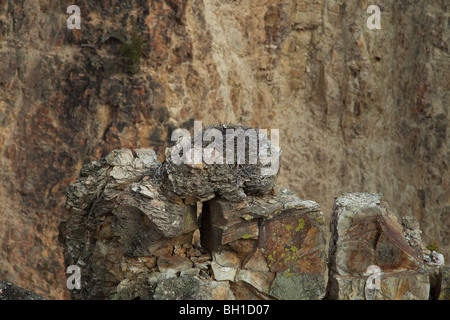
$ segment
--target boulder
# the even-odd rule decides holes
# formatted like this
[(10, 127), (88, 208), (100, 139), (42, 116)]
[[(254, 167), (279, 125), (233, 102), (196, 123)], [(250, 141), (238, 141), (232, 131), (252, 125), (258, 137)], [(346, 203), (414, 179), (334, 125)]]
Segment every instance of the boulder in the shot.
[[(205, 131), (214, 132), (215, 138), (214, 143), (204, 141), (202, 128), (192, 136), (182, 137), (175, 146), (166, 149), (166, 159), (164, 165), (166, 174), (164, 188), (171, 198), (183, 198), (185, 202), (190, 203), (209, 200), (219, 195), (229, 201), (238, 202), (244, 200), (248, 194), (268, 194), (274, 189), (279, 170), (281, 151), (277, 146), (273, 145), (266, 135), (258, 133), (254, 128), (240, 125), (220, 125), (207, 127)], [(260, 154), (261, 150), (267, 150), (267, 156), (276, 163), (275, 169), (269, 174), (264, 174), (264, 168), (269, 165), (261, 163)], [(251, 161), (251, 148), (255, 153), (255, 162)], [(213, 159), (209, 159), (212, 153), (216, 154)], [(247, 134), (253, 132), (253, 139)], [(241, 142), (244, 149), (240, 149)]]
[[(329, 271), (328, 298), (343, 300), (366, 299), (388, 300), (395, 299), (428, 299), (430, 290), (429, 276), (423, 261), (422, 245), (417, 233), (408, 239), (404, 237), (405, 229), (399, 222), (396, 214), (392, 212), (380, 194), (356, 193), (348, 193), (336, 198), (330, 227), (331, 235), (329, 254)], [(404, 220), (407, 226), (411, 226), (411, 221)], [(371, 284), (375, 279), (375, 287)]]

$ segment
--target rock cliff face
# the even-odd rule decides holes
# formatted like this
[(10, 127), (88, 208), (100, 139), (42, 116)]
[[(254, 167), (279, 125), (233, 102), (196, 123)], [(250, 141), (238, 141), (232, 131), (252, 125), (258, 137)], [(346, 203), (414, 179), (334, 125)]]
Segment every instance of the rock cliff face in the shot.
[[(82, 30), (68, 30), (66, 9), (69, 4), (48, 0), (0, 0), (0, 262), (0, 278), (36, 292), (47, 298), (68, 298), (62, 255), (57, 239), (59, 222), (68, 218), (64, 213), (65, 191), (78, 175), (83, 163), (106, 156), (113, 149), (154, 148), (160, 161), (174, 129), (181, 127), (191, 129), (193, 120), (201, 120), (206, 125), (220, 123), (239, 123), (255, 127), (280, 129), (280, 145), (284, 151), (279, 183), (304, 198), (316, 200), (329, 218), (335, 196), (343, 192), (358, 191), (382, 193), (397, 213), (417, 217), (423, 232), (423, 243), (437, 241), (443, 254), (450, 254), (448, 172), (448, 102), (450, 98), (449, 1), (401, 1), (379, 0), (373, 3), (358, 0), (252, 1), (187, 0), (75, 1), (81, 10)], [(144, 41), (139, 73), (129, 74), (129, 59), (121, 48), (133, 35), (133, 20)], [(368, 4), (377, 4), (381, 9), (381, 30), (369, 30), (366, 26)]]

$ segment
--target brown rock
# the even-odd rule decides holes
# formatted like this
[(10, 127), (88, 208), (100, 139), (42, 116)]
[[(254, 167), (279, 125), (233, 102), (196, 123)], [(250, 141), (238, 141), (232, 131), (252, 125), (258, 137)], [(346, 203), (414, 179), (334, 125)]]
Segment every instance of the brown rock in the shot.
[(260, 247), (264, 249), (270, 270), (274, 272), (282, 272), (286, 271), (296, 273), (323, 273), (325, 270), (325, 249), (324, 226), (316, 221), (317, 217), (313, 214), (309, 215), (299, 210), (291, 209), (283, 212), (276, 218), (266, 221), (262, 224), (261, 229), (262, 236), (260, 240)]
[(268, 272), (252, 270), (240, 269), (236, 276), (236, 280), (246, 282), (252, 286), (258, 291), (265, 294), (268, 294), (275, 276), (275, 274), (271, 272)]
[(274, 300), (274, 298), (261, 292), (257, 290), (250, 284), (246, 282), (242, 281), (238, 281), (230, 283), (231, 290), (232, 290), (236, 300)]
[(220, 265), (226, 267), (239, 267), (241, 260), (237, 254), (229, 251), (223, 250), (222, 251), (216, 252), (214, 254), (214, 260)]
[(332, 281), (338, 286), (338, 300), (427, 300), (430, 291), (429, 278), (426, 273), (421, 273), (407, 271), (401, 272), (382, 274), (380, 280), (380, 290), (367, 290), (367, 277), (355, 277), (337, 276)]
[[(330, 268), (328, 295), (329, 299), (428, 299), (430, 288), (428, 274), (424, 268), (422, 253), (420, 246), (411, 246), (405, 239), (405, 233), (395, 214), (391, 212), (385, 201), (380, 194), (351, 193), (342, 195), (336, 199), (331, 225), (332, 235), (329, 254)], [(369, 272), (369, 268), (375, 267), (382, 272), (378, 274), (382, 287), (368, 290), (366, 282), (370, 276), (376, 275)]]
[(257, 244), (257, 240), (253, 240), (249, 239), (245, 240), (246, 239), (239, 239), (224, 246), (224, 249), (229, 250), (234, 252), (238, 255), (240, 259), (242, 259), (247, 256), (252, 252), (254, 251)]
[(182, 257), (176, 255), (172, 256), (159, 257), (157, 261), (157, 265), (160, 272), (167, 273), (175, 273), (179, 272), (184, 271), (191, 268), (193, 265), (191, 261), (187, 258)]
[(243, 268), (256, 271), (265, 272), (270, 272), (269, 267), (263, 253), (262, 254), (261, 249), (258, 248), (250, 258), (244, 263)]

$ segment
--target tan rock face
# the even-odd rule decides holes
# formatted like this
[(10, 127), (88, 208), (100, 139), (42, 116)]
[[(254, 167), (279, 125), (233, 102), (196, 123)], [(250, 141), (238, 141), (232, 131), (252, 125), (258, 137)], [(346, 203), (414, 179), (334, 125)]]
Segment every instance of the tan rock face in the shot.
[[(175, 128), (192, 129), (192, 120), (201, 120), (206, 125), (221, 123), (238, 123), (255, 127), (280, 129), (281, 147), (284, 151), (279, 183), (305, 198), (318, 201), (328, 219), (336, 194), (351, 191), (381, 192), (400, 216), (411, 215), (420, 220), (425, 244), (437, 241), (443, 254), (449, 256), (450, 222), (448, 189), (448, 103), (450, 96), (448, 5), (445, 1), (402, 2), (377, 0), (382, 12), (381, 30), (367, 30), (367, 3), (356, 0), (259, 1), (171, 0), (109, 2), (80, 0), (82, 30), (68, 30), (65, 25), (67, 4), (45, 0), (2, 0), (0, 4), (0, 233), (0, 279), (34, 290), (46, 298), (67, 298), (62, 250), (57, 241), (59, 223), (67, 218), (64, 214), (65, 190), (76, 178), (83, 163), (100, 158), (116, 148), (155, 148), (160, 160)], [(132, 75), (125, 72), (126, 58), (120, 54), (120, 33), (131, 36), (131, 21), (135, 18), (145, 44), (140, 62), (140, 73)]]

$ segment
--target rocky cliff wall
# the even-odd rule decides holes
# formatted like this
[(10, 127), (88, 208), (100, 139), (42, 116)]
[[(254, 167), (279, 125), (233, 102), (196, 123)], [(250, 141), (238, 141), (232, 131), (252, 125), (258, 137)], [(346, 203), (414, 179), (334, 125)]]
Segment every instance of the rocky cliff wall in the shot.
[[(448, 137), (449, 65), (449, 1), (342, 1), (336, 0), (274, 1), (165, 0), (103, 1), (0, 0), (0, 259), (2, 263), (0, 278), (35, 291), (47, 298), (67, 298), (62, 251), (57, 242), (57, 227), (64, 218), (65, 190), (77, 176), (84, 162), (99, 158), (118, 148), (155, 148), (161, 161), (172, 131), (180, 126), (191, 129), (193, 120), (201, 120), (205, 125), (219, 123), (239, 123), (255, 127), (280, 129), (280, 144), (284, 151), (279, 183), (304, 198), (317, 201), (328, 219), (335, 195), (349, 191), (381, 192), (399, 215), (412, 215), (420, 221), (425, 243), (436, 240), (444, 254), (450, 253), (448, 174), (449, 142)], [(121, 50), (123, 40), (131, 37), (133, 20), (145, 42), (138, 74), (127, 73), (127, 58)], [(366, 26), (368, 4), (377, 4), (382, 9), (381, 30), (369, 30)], [(82, 30), (68, 30), (66, 7), (75, 3), (81, 8)]]

